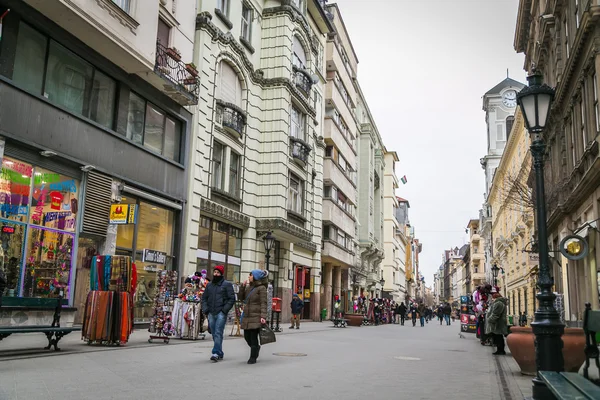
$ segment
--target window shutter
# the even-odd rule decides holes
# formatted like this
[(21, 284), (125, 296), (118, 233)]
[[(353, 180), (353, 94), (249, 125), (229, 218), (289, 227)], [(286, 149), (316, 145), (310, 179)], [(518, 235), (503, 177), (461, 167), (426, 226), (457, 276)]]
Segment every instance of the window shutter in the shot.
[(112, 194), (112, 179), (109, 177), (91, 170), (87, 175), (85, 201), (82, 225), (82, 233), (102, 237), (106, 237), (109, 223), (109, 218)]
[(225, 62), (220, 62), (220, 99), (226, 102), (234, 104), (241, 107), (242, 100), (241, 89), (241, 84), (237, 75), (237, 74), (233, 68)]
[(304, 67), (307, 65), (306, 55), (304, 49), (297, 36), (293, 36), (293, 50), (294, 54), (298, 57)]

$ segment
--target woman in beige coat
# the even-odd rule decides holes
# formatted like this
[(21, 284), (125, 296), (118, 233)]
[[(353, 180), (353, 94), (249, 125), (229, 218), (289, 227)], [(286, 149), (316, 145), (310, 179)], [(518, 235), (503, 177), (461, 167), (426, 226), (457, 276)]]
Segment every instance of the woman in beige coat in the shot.
[(241, 327), (244, 331), (244, 337), (251, 350), (248, 364), (255, 364), (260, 352), (259, 335), (260, 329), (262, 325), (266, 324), (267, 310), (267, 299), (268, 271), (258, 270), (252, 270), (248, 278), (241, 286), (237, 298), (243, 302), (243, 311), (241, 319)]

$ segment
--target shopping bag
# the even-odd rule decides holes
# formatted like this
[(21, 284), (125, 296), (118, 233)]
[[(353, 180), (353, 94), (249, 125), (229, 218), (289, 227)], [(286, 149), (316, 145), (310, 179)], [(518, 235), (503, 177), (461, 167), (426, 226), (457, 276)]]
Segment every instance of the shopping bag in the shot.
[(262, 345), (276, 342), (276, 338), (275, 334), (268, 326), (264, 325), (260, 328), (259, 334), (260, 342), (261, 346)]

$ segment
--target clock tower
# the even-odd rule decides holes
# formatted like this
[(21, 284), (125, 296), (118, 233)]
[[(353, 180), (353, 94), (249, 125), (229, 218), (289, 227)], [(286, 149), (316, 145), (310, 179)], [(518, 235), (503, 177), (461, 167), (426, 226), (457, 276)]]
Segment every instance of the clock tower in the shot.
[(483, 95), (483, 107), (487, 128), (487, 153), (480, 161), (485, 173), (485, 191), (484, 195), (485, 201), (480, 212), (480, 226), (485, 256), (485, 273), (487, 282), (493, 282), (491, 267), (491, 261), (493, 256), (492, 229), (492, 210), (487, 201), (496, 168), (498, 167), (511, 130), (517, 105), (516, 95), (525, 85), (508, 77)]

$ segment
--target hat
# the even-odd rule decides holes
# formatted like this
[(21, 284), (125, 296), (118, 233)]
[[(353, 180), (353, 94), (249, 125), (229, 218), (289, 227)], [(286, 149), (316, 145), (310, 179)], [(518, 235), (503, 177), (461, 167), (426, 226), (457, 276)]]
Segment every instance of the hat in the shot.
[(218, 265), (214, 267), (214, 270), (218, 270), (221, 274), (222, 275), (224, 275), (224, 266), (222, 265)]
[(298, 294), (294, 293), (293, 296), (294, 297), (298, 297)]
[(267, 271), (256, 269), (254, 271), (253, 269), (250, 273), (256, 281), (260, 280), (264, 278), (268, 275)]
[(492, 287), (491, 290), (492, 295), (494, 293), (498, 293), (498, 289), (496, 287)]

